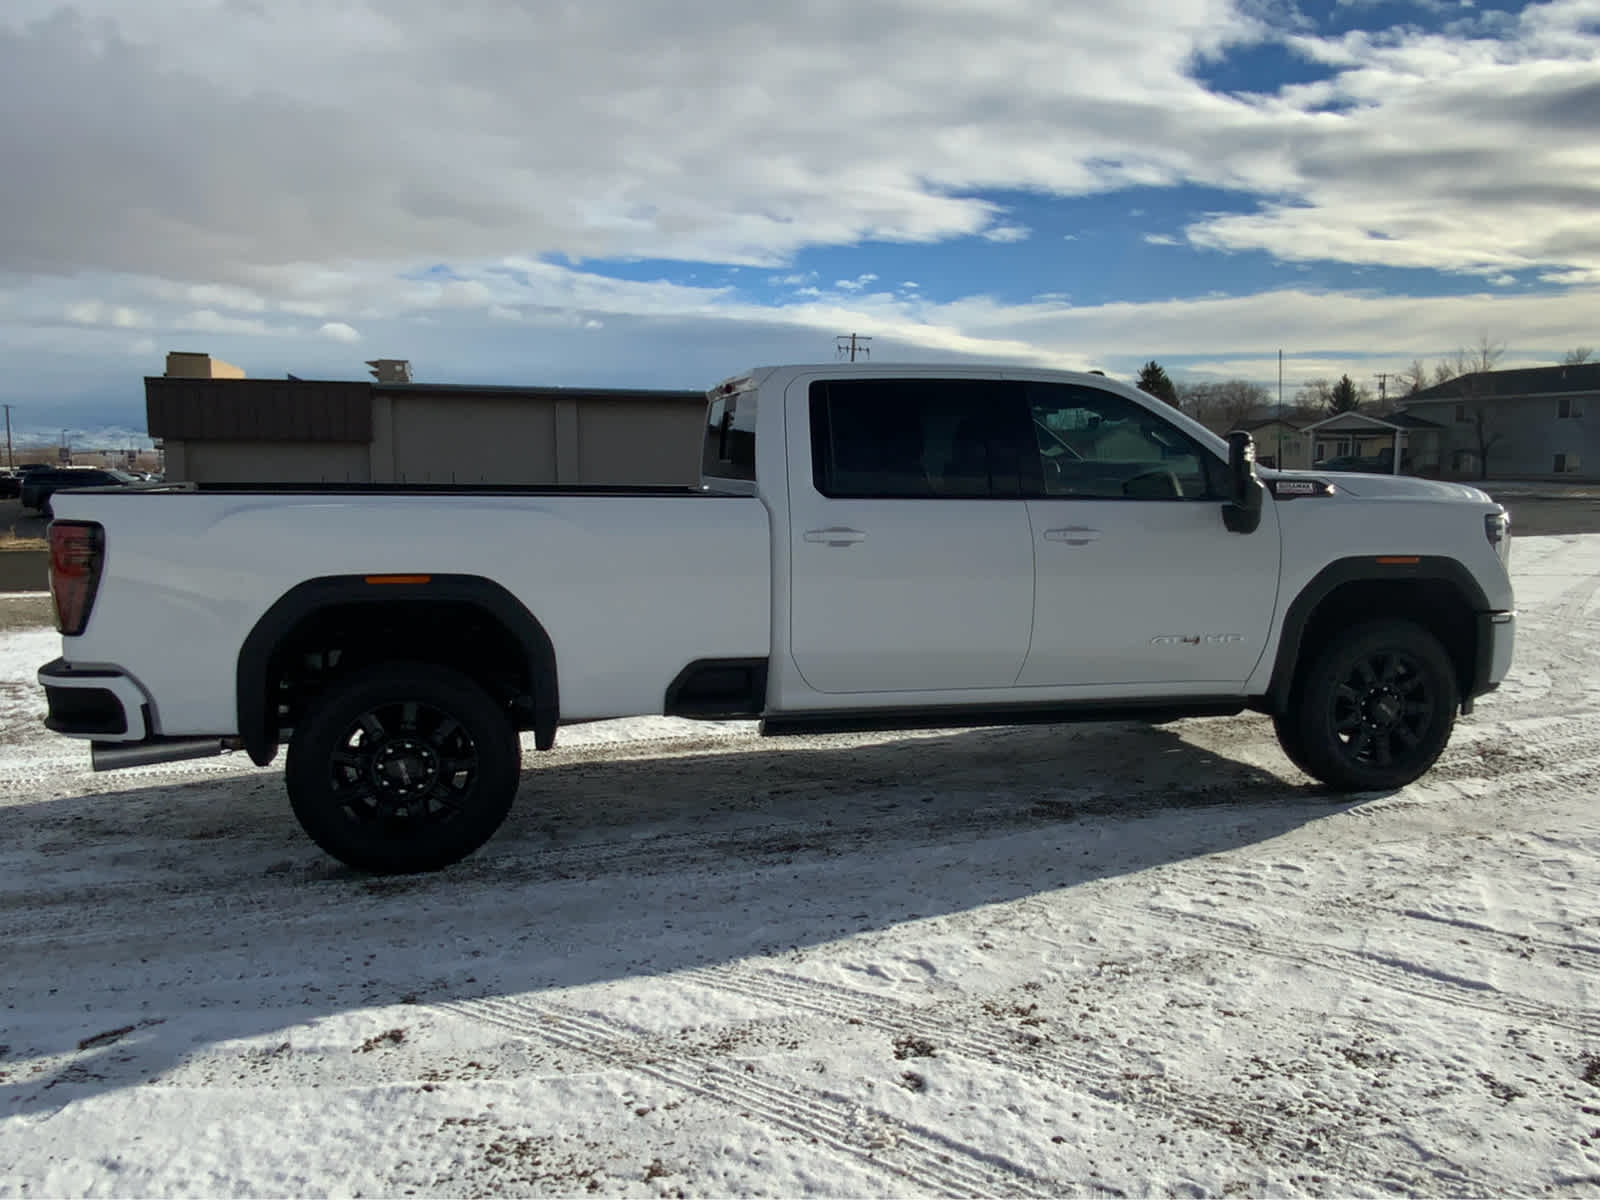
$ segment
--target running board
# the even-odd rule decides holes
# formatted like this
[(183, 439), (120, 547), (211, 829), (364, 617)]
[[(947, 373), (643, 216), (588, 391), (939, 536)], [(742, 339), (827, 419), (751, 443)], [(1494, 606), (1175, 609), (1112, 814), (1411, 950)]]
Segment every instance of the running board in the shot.
[(96, 772), (215, 756), (238, 748), (238, 739), (213, 736), (204, 738), (154, 738), (126, 743), (95, 741), (91, 743), (91, 768)]
[(1081, 702), (1069, 704), (960, 707), (904, 708), (782, 713), (765, 717), (760, 727), (763, 736), (980, 727), (993, 726), (1095, 722), (1125, 722), (1158, 723), (1184, 718), (1237, 715), (1248, 707), (1243, 697), (1224, 697), (1178, 700)]

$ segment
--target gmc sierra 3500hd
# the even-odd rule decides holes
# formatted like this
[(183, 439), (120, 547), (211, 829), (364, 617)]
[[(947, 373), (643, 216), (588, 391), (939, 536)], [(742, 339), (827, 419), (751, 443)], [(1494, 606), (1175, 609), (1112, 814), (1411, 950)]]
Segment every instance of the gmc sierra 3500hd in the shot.
[(1270, 715), (1287, 755), (1308, 774), (1340, 791), (1394, 789), (1424, 774), (1448, 742), (1455, 718), (1507, 674), (1515, 631), (1507, 512), (1474, 487), (1402, 477), (1257, 471), (1248, 434), (1222, 439), (1158, 400), (1099, 375), (1007, 368), (837, 365), (759, 368), (709, 391), (700, 488), (420, 487), (172, 484), (56, 493), (49, 576), (64, 654), (40, 670), (53, 731), (90, 740), (97, 770), (241, 749), (264, 767), (285, 741), (287, 795), (302, 826), (328, 853), (362, 870), (435, 869), (473, 852), (501, 825), (519, 785), (522, 730), (548, 750), (561, 724), (644, 714), (761, 721), (764, 734), (1085, 720), (1160, 720), (1254, 709)]

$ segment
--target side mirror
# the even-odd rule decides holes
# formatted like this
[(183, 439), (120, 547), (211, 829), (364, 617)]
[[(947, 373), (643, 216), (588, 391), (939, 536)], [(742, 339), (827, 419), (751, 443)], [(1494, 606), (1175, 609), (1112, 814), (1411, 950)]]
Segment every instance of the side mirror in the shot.
[(1228, 434), (1230, 495), (1222, 510), (1225, 526), (1231, 532), (1245, 534), (1253, 533), (1259, 525), (1264, 501), (1265, 488), (1256, 473), (1254, 440), (1248, 432), (1236, 430)]

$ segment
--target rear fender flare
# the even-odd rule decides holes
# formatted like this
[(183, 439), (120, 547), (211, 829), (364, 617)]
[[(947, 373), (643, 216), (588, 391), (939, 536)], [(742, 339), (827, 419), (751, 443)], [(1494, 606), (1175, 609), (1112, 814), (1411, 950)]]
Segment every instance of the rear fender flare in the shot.
[(517, 598), (498, 583), (479, 576), (448, 574), (417, 577), (420, 582), (372, 584), (360, 575), (321, 577), (303, 582), (284, 594), (261, 616), (243, 642), (237, 659), (236, 686), (238, 727), (243, 746), (256, 766), (271, 764), (279, 746), (277, 719), (267, 692), (275, 657), (285, 637), (299, 624), (322, 609), (362, 605), (381, 606), (401, 602), (465, 604), (480, 609), (509, 632), (523, 649), (530, 680), (536, 746), (543, 751), (553, 744), (560, 711), (556, 655), (548, 632)]

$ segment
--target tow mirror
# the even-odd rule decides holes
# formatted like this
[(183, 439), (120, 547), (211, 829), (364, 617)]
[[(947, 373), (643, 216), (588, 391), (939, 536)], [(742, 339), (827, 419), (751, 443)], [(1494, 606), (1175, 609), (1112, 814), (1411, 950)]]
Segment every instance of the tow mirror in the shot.
[(1255, 448), (1252, 436), (1247, 431), (1235, 430), (1228, 435), (1230, 493), (1228, 502), (1222, 507), (1225, 527), (1231, 532), (1245, 534), (1253, 533), (1259, 525), (1264, 498), (1265, 488), (1256, 473)]

